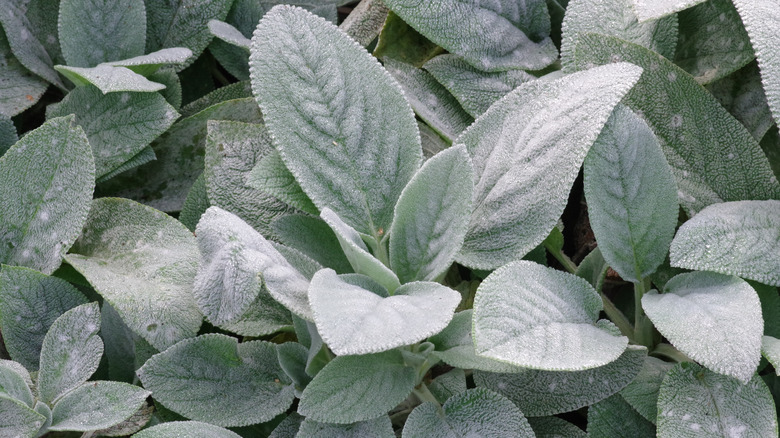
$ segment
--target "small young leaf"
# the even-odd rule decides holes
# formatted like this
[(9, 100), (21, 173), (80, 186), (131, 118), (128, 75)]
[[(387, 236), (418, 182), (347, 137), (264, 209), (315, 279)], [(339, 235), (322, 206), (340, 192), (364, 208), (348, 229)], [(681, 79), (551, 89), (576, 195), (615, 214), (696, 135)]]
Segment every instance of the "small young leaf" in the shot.
[(653, 19), (657, 19), (684, 10), (707, 0), (633, 0), (635, 10), (640, 21), (642, 22)]
[(690, 431), (688, 436), (761, 437), (777, 435), (777, 417), (771, 393), (760, 377), (754, 376), (746, 385), (733, 378), (714, 373), (696, 364), (690, 363), (682, 363), (676, 365), (666, 376), (660, 389), (658, 401), (658, 437), (663, 438), (679, 437), (681, 431)]
[(715, 271), (725, 274), (736, 275), (769, 285), (780, 286), (780, 236), (777, 232), (780, 227), (780, 201), (769, 200), (767, 201), (739, 201), (711, 205), (681, 226), (671, 245), (670, 256), (672, 266), (690, 269)]
[(260, 159), (252, 170), (247, 173), (246, 178), (246, 185), (277, 198), (287, 204), (311, 215), (319, 215), (319, 211), (297, 182), (282, 160), (281, 155), (276, 151), (272, 151)]
[(392, 296), (383, 297), (352, 282), (349, 274), (340, 277), (332, 269), (324, 269), (314, 275), (309, 290), (309, 298), (317, 327), (323, 339), (336, 355), (350, 355), (380, 352), (420, 341), (439, 332), (447, 326), (461, 298), (459, 293), (438, 283), (426, 282), (412, 282), (399, 287)]
[(128, 59), (106, 62), (107, 65), (125, 67), (138, 74), (144, 76), (149, 76), (155, 72), (164, 65), (178, 65), (186, 63), (193, 55), (192, 51), (187, 48), (181, 47), (173, 47), (159, 50), (145, 55), (137, 56)]
[[(0, 394), (4, 394), (25, 403), (31, 409), (34, 405), (34, 400), (32, 392), (28, 383), (30, 376), (25, 369), (18, 370), (19, 364), (9, 361), (2, 361), (0, 364)], [(23, 373), (18, 372), (23, 371)]]
[(618, 105), (588, 154), (584, 162), (584, 190), (587, 201), (590, 223), (604, 259), (625, 281), (638, 282), (653, 273), (664, 260), (673, 237), (679, 211), (676, 182), (655, 135), (647, 124), (627, 107)]
[[(35, 104), (46, 90), (48, 83), (44, 80), (28, 71), (13, 55), (4, 32), (0, 28), (0, 59), (5, 60), (0, 66), (0, 114), (8, 117), (15, 116)], [(0, 146), (0, 151), (4, 150)]]
[(12, 265), (26, 266), (50, 275), (60, 264), (63, 256), (77, 238), (86, 219), (94, 186), (94, 162), (87, 138), (82, 129), (74, 123), (74, 116), (51, 119), (26, 135), (0, 158), (0, 187), (5, 187), (0, 192), (0, 262)]
[(240, 438), (240, 435), (227, 429), (198, 421), (171, 421), (171, 422), (159, 424), (143, 430), (134, 435), (133, 438), (180, 438), (184, 436), (192, 438)]
[(569, 192), (587, 153), (615, 106), (639, 78), (642, 70), (632, 65), (623, 63), (597, 68), (549, 81), (533, 81), (522, 85), (494, 105), (455, 141), (466, 145), (472, 157), (476, 178), (471, 221), (463, 249), (456, 260), (472, 268), (494, 269), (523, 256), (543, 241), (560, 217), (567, 202)]
[(156, 138), (170, 127), (179, 116), (175, 109), (158, 93), (113, 93), (105, 95), (93, 86), (82, 86), (73, 90), (46, 115), (50, 118), (74, 114), (79, 125), (84, 129), (95, 157), (96, 177), (100, 178), (110, 173), (138, 154)]
[(99, 1), (83, 0), (60, 0), (60, 8), (58, 24), (60, 46), (67, 65), (75, 67), (92, 67), (107, 61), (113, 61), (143, 55), (146, 41), (146, 10), (143, 0), (103, 0)]
[(598, 294), (584, 279), (528, 261), (516, 261), (508, 264), (490, 274), (481, 284), (474, 300), (474, 339), (477, 354), (528, 368), (554, 371), (558, 370), (573, 371), (598, 367), (614, 361), (625, 351), (628, 341), (626, 337), (616, 336), (595, 323), (603, 304)]
[(484, 388), (475, 388), (452, 397), (440, 408), (430, 402), (420, 405), (411, 412), (404, 426), (402, 437), (407, 438), (429, 437), (434, 438), (447, 438), (455, 436), (477, 436), (487, 438), (533, 438), (535, 435), (524, 415), (512, 402), (499, 394)]
[(34, 438), (39, 430), (43, 425), (46, 419), (41, 415), (30, 408), (22, 402), (0, 392), (0, 436), (7, 437)]
[(46, 333), (57, 318), (67, 311), (79, 305), (87, 303), (87, 299), (77, 289), (67, 282), (58, 278), (48, 276), (27, 268), (3, 265), (0, 274), (0, 328), (5, 346), (11, 357), (28, 369), (34, 371), (38, 370), (41, 347)]
[(395, 203), (403, 188), (420, 165), (422, 154), (414, 115), (399, 86), (365, 50), (331, 24), (301, 9), (287, 6), (277, 6), (266, 14), (254, 34), (250, 61), (253, 90), (262, 109), (265, 121), (285, 164), (318, 208), (330, 207), (348, 224), (363, 234), (376, 236), (380, 229), (389, 230)]
[(159, 92), (169, 104), (177, 110), (181, 108), (182, 100), (182, 89), (181, 80), (173, 68), (165, 68), (151, 74), (149, 77), (151, 81), (163, 84), (167, 87)]
[(384, 0), (386, 4), (406, 22), (428, 38), (449, 51), (462, 57), (474, 67), (487, 71), (503, 71), (513, 69), (540, 70), (554, 62), (557, 57), (557, 50), (550, 37), (550, 17), (544, 0), (533, 0), (520, 3), (508, 0), (487, 3), (451, 0), (430, 2), (423, 5), (411, 0)]
[(86, 67), (88, 68), (57, 65), (55, 69), (77, 85), (81, 86), (91, 84), (98, 88), (104, 94), (123, 91), (130, 92), (141, 92), (150, 93), (164, 89), (165, 85), (154, 82), (140, 75), (125, 67), (117, 66), (113, 66), (106, 64), (100, 64), (94, 67)]
[(438, 376), (432, 380), (428, 387), (431, 392), (439, 402), (443, 403), (450, 398), (455, 395), (463, 393), (467, 391), (467, 384), (465, 370), (460, 368), (455, 368), (444, 374)]
[(301, 214), (292, 214), (278, 218), (272, 225), (274, 233), (284, 245), (297, 249), (322, 265), (333, 269), (339, 274), (352, 273), (353, 269), (343, 251), (336, 235), (327, 223), (319, 218)]
[(230, 44), (244, 49), (248, 54), (251, 44), (251, 40), (244, 36), (240, 31), (230, 24), (223, 21), (215, 20), (209, 20), (208, 25), (209, 31), (217, 38)]
[(656, 429), (654, 425), (643, 417), (626, 402), (619, 393), (593, 405), (588, 408), (588, 435), (596, 437), (613, 437), (652, 438), (656, 437)]
[(37, 382), (39, 396), (42, 402), (50, 404), (69, 391), (85, 382), (96, 371), (103, 352), (103, 343), (98, 334), (100, 327), (100, 311), (96, 302), (76, 307), (66, 312), (54, 322), (45, 337), (41, 348), (40, 369)]
[(299, 413), (315, 421), (342, 424), (369, 420), (383, 415), (401, 402), (410, 394), (416, 383), (416, 374), (414, 369), (405, 365), (401, 354), (397, 350), (371, 355), (337, 357), (318, 373), (303, 392), (298, 409)]
[(780, 339), (770, 336), (763, 336), (761, 346), (762, 355), (770, 362), (775, 369), (776, 374), (780, 376)]
[(84, 276), (101, 296), (110, 303), (132, 330), (160, 351), (183, 339), (195, 336), (202, 322), (202, 317), (192, 297), (192, 283), (196, 272), (199, 255), (194, 236), (179, 222), (161, 212), (126, 199), (104, 198), (94, 201), (83, 234), (65, 260)]
[(405, 188), (398, 201), (392, 226), (390, 230), (389, 247), (390, 264), (402, 283), (414, 281), (435, 281), (448, 270), (461, 246), (467, 230), (473, 187), (473, 171), (468, 153), (463, 145), (458, 145), (441, 152), (426, 162)]
[(663, 335), (682, 352), (714, 371), (733, 377), (745, 383), (749, 381), (755, 372), (760, 359), (761, 339), (763, 332), (763, 322), (760, 302), (754, 288), (739, 278), (708, 272), (694, 272), (678, 275), (667, 283), (663, 294), (652, 291), (642, 296), (642, 307), (659, 332)]
[(637, 376), (624, 388), (620, 392), (621, 397), (633, 407), (639, 414), (652, 423), (656, 425), (658, 411), (657, 407), (658, 393), (662, 382), (664, 378), (674, 365), (673, 363), (666, 362), (651, 356), (645, 358), (643, 367)]
[(109, 428), (122, 422), (133, 415), (142, 405), (151, 392), (130, 384), (110, 381), (95, 381), (85, 383), (71, 391), (54, 404), (52, 411), (52, 423), (48, 430), (59, 431), (88, 431)]
[(278, 359), (281, 367), (284, 371), (292, 380), (296, 387), (299, 391), (306, 387), (312, 379), (305, 371), (308, 357), (308, 349), (302, 345), (296, 342), (286, 342), (277, 346)]
[[(217, 207), (210, 207), (202, 217), (196, 230), (198, 242), (203, 257), (193, 293), (209, 318), (215, 318), (220, 321), (230, 322), (244, 313), (261, 292), (260, 286), (263, 284), (272, 297), (296, 314), (311, 321), (312, 315), (307, 296), (310, 281), (295, 267), (269, 242), (245, 222), (235, 215)], [(239, 270), (231, 263), (231, 257), (245, 259), (245, 266)]]
[(209, 334), (183, 341), (149, 359), (138, 371), (141, 382), (154, 394), (154, 398), (170, 409), (195, 420), (209, 422), (223, 427), (244, 426), (268, 421), (287, 410), (294, 399), (292, 383), (278, 364), (275, 345), (261, 340), (240, 343), (234, 338), (219, 334)]
[(378, 37), (376, 47), (372, 54), (379, 59), (391, 58), (420, 68), (428, 60), (443, 52), (443, 48), (423, 36), (392, 11), (388, 11), (384, 25)]
[(346, 425), (342, 424), (335, 424), (321, 423), (307, 418), (301, 424), (295, 438), (396, 438), (390, 418), (386, 414), (375, 419), (355, 423)]
[(160, 424), (154, 426), (143, 430), (133, 435), (133, 438), (180, 438), (184, 436), (191, 438), (240, 438), (240, 435), (221, 427), (206, 423), (195, 421), (173, 421)]
[(477, 386), (485, 387), (506, 396), (518, 406), (525, 415), (534, 416), (552, 415), (575, 410), (602, 400), (618, 392), (635, 379), (639, 372), (646, 357), (647, 349), (631, 345), (618, 359), (604, 366), (580, 371), (547, 371), (524, 369), (508, 373), (500, 374), (475, 371), (474, 380)]

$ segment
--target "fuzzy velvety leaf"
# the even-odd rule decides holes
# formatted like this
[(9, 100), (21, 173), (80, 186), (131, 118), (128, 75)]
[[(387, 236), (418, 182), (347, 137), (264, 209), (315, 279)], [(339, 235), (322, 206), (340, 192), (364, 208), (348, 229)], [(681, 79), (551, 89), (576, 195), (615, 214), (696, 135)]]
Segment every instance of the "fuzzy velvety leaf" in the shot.
[(757, 63), (752, 62), (743, 68), (727, 77), (709, 84), (707, 88), (729, 112), (747, 128), (756, 140), (761, 140), (767, 133), (774, 122), (772, 116), (761, 81), (761, 77)]
[(477, 385), (499, 392), (514, 402), (526, 416), (534, 416), (551, 415), (575, 410), (602, 400), (621, 390), (635, 378), (641, 369), (647, 350), (642, 347), (631, 346), (616, 360), (606, 365), (592, 369), (579, 371), (546, 371), (525, 369), (503, 374), (498, 374), (475, 371), (474, 378)]
[(68, 66), (77, 67), (93, 67), (101, 63), (129, 58), (144, 54), (146, 39), (146, 10), (143, 0), (61, 0), (58, 25), (60, 46)]
[(330, 23), (301, 9), (287, 6), (276, 6), (263, 18), (254, 34), (250, 58), (252, 85), (267, 125), (284, 162), (318, 208), (330, 207), (348, 224), (361, 233), (375, 237), (380, 229), (389, 229), (396, 200), (403, 188), (420, 165), (422, 153), (414, 115), (404, 97), (400, 87), (365, 50)]
[(780, 120), (780, 54), (777, 49), (780, 44), (780, 35), (777, 31), (777, 24), (780, 20), (780, 10), (775, 2), (771, 0), (733, 0), (746, 29), (757, 58), (768, 103), (774, 117), (775, 121)]
[(82, 86), (73, 90), (46, 115), (50, 118), (72, 114), (76, 115), (76, 122), (84, 129), (95, 157), (96, 177), (103, 177), (134, 157), (156, 138), (170, 127), (179, 116), (175, 109), (158, 93), (113, 93), (105, 95), (93, 86)]
[(172, 47), (158, 50), (154, 52), (130, 58), (112, 61), (104, 63), (113, 66), (120, 66), (125, 67), (140, 75), (148, 76), (155, 72), (163, 65), (178, 65), (183, 64), (192, 59), (193, 54), (190, 49), (183, 47)]
[(5, 187), (0, 193), (0, 262), (7, 264), (25, 266), (50, 274), (60, 265), (63, 256), (77, 238), (86, 219), (94, 186), (94, 162), (87, 138), (82, 129), (74, 123), (74, 116), (51, 119), (21, 139), (0, 158), (0, 187)]
[(31, 371), (38, 370), (41, 347), (46, 333), (57, 318), (65, 312), (79, 305), (87, 303), (85, 296), (66, 281), (26, 268), (3, 265), (0, 274), (0, 328), (5, 346), (11, 357)]
[(272, 225), (275, 234), (284, 245), (297, 249), (322, 265), (333, 269), (339, 274), (350, 273), (354, 271), (343, 251), (336, 235), (327, 223), (319, 218), (301, 214), (292, 214), (278, 218)]
[(191, 292), (199, 256), (195, 238), (181, 223), (161, 212), (126, 199), (104, 198), (94, 201), (83, 233), (67, 258), (68, 263), (77, 269), (90, 283), (116, 310), (133, 331), (161, 351), (183, 339), (195, 336), (201, 324), (202, 316), (196, 305)]
[(240, 31), (230, 24), (223, 21), (215, 20), (209, 20), (208, 25), (209, 31), (217, 38), (225, 42), (243, 49), (248, 53), (250, 48), (251, 40), (243, 35)]
[(264, 236), (274, 236), (271, 224), (276, 218), (290, 213), (294, 210), (273, 196), (250, 186), (246, 181), (255, 165), (274, 151), (269, 135), (263, 125), (226, 121), (209, 121), (207, 125), (208, 132), (205, 146), (206, 150), (204, 174), (208, 196), (210, 203), (235, 214), (251, 225)]
[[(10, 117), (5, 115), (0, 112), (0, 156), (4, 155), (9, 148), (18, 141), (18, 135), (14, 124)], [(2, 77), (1, 73), (0, 77)]]
[(604, 259), (624, 280), (638, 282), (652, 274), (665, 258), (676, 227), (679, 208), (677, 198), (676, 182), (655, 135), (647, 124), (627, 107), (618, 105), (588, 154), (584, 162), (584, 188), (587, 201), (590, 223)]
[(202, 217), (196, 230), (197, 237), (202, 256), (201, 263), (193, 292), (199, 305), (207, 316), (226, 323), (234, 321), (242, 315), (257, 298), (267, 290), (273, 298), (293, 312), (310, 321), (312, 316), (307, 297), (309, 280), (281, 254), (270, 242), (237, 216), (217, 207), (210, 207)]
[(505, 0), (487, 3), (472, 0), (468, 1), (449, 0), (422, 4), (412, 0), (386, 0), (385, 4), (420, 33), (449, 51), (462, 57), (473, 66), (486, 71), (501, 71), (514, 69), (540, 70), (557, 60), (557, 50), (550, 37), (550, 17), (544, 0), (535, 0), (520, 2)]
[(595, 437), (626, 438), (656, 438), (656, 429), (654, 425), (643, 417), (626, 402), (619, 393), (593, 405), (588, 408), (588, 434)]
[(0, 114), (9, 117), (16, 115), (35, 104), (45, 91), (48, 85), (46, 81), (27, 70), (13, 55), (4, 32), (0, 28), (0, 60), (4, 61), (0, 65)]
[(174, 421), (160, 424), (154, 426), (143, 430), (133, 435), (133, 438), (179, 438), (183, 436), (194, 438), (240, 438), (240, 435), (221, 427), (206, 423), (195, 421)]
[(635, 10), (640, 21), (643, 21), (660, 18), (684, 10), (707, 0), (633, 0)]
[(627, 338), (615, 335), (595, 323), (603, 306), (600, 296), (584, 279), (528, 261), (518, 261), (510, 263), (495, 271), (482, 282), (474, 298), (473, 333), (477, 354), (525, 367), (544, 370), (577, 371), (601, 366), (616, 360), (626, 350)]
[(503, 72), (485, 72), (472, 66), (456, 55), (444, 54), (434, 58), (424, 64), (424, 69), (433, 75), (449, 92), (453, 94), (462, 106), (464, 110), (474, 117), (477, 117), (485, 112), (489, 106), (521, 84), (536, 79), (534, 76), (522, 70), (510, 70)]
[(384, 414), (400, 403), (410, 394), (416, 383), (416, 374), (413, 368), (405, 365), (402, 356), (398, 350), (376, 354), (357, 356), (344, 356), (335, 358), (315, 376), (303, 392), (298, 409), (298, 413), (316, 421), (343, 424), (369, 420)]
[(587, 153), (615, 106), (639, 78), (641, 71), (638, 67), (622, 63), (590, 70), (549, 81), (532, 81), (522, 85), (494, 105), (455, 141), (465, 144), (472, 156), (476, 177), (473, 200), (474, 208), (464, 246), (456, 260), (472, 268), (493, 269), (523, 256), (543, 241), (560, 217), (567, 202), (569, 192)]
[(662, 438), (679, 437), (721, 436), (726, 437), (754, 437), (775, 436), (777, 432), (777, 417), (771, 393), (760, 377), (754, 376), (746, 385), (736, 379), (712, 372), (696, 364), (690, 363), (680, 363), (667, 374), (660, 389), (658, 403), (658, 436)]
[(0, 392), (0, 436), (27, 438), (34, 438), (45, 421), (45, 417), (31, 409), (24, 403)]
[(669, 59), (674, 59), (675, 63), (688, 72), (701, 84), (707, 84), (733, 73), (751, 61), (755, 56), (747, 34), (738, 14), (730, 0), (711, 0), (679, 13), (680, 43), (674, 57), (664, 55)]
[(32, 408), (34, 404), (33, 394), (31, 390), (31, 385), (27, 383), (30, 379), (29, 373), (19, 364), (11, 361), (3, 360), (0, 363), (0, 394), (7, 395), (26, 404), (27, 406)]
[(319, 211), (300, 186), (293, 175), (287, 168), (278, 152), (274, 150), (262, 157), (246, 176), (246, 185), (262, 192), (266, 193), (291, 206), (312, 215), (319, 215)]
[(412, 282), (399, 287), (392, 296), (384, 297), (355, 283), (349, 275), (339, 276), (333, 270), (325, 269), (314, 275), (309, 290), (309, 298), (317, 327), (323, 339), (337, 355), (365, 354), (384, 351), (394, 348), (415, 343), (439, 332), (447, 326), (461, 298), (460, 293), (434, 282)]
[(708, 207), (680, 227), (670, 249), (670, 258), (673, 266), (691, 269), (712, 271), (739, 276), (773, 286), (780, 286), (780, 208), (780, 201), (770, 200), (768, 201), (743, 201), (715, 204)]
[(444, 49), (423, 36), (392, 11), (388, 11), (386, 19), (379, 36), (373, 55), (380, 59), (391, 58), (420, 68), (428, 60), (444, 51)]
[(194, 182), (182, 206), (178, 219), (189, 229), (194, 232), (202, 214), (211, 206), (208, 196), (205, 183), (205, 179), (202, 174)]
[(103, 343), (98, 334), (100, 327), (100, 311), (96, 302), (79, 306), (67, 311), (54, 322), (45, 336), (41, 349), (40, 366), (37, 383), (39, 396), (42, 401), (50, 405), (61, 396), (71, 390), (85, 382), (97, 370), (103, 351)]
[(540, 417), (527, 418), (537, 438), (588, 438), (589, 436), (586, 432), (573, 424), (560, 418), (552, 416)]
[(121, 91), (140, 92), (145, 92), (149, 93), (161, 90), (166, 87), (162, 84), (156, 83), (124, 67), (117, 67), (105, 64), (101, 64), (97, 66), (85, 68), (58, 65), (54, 68), (77, 85), (84, 85), (91, 84), (98, 88), (104, 94)]
[(754, 375), (760, 359), (761, 339), (763, 332), (763, 322), (760, 302), (754, 289), (744, 281), (736, 277), (708, 272), (694, 272), (678, 275), (666, 283), (663, 295), (653, 291), (642, 296), (642, 307), (659, 332), (681, 351), (698, 362), (716, 372), (731, 376), (745, 383)]
[(593, 34), (581, 35), (572, 55), (577, 68), (586, 68), (595, 64), (610, 64), (615, 58), (641, 66), (645, 70), (638, 83), (627, 95), (624, 101), (631, 109), (640, 114), (656, 133), (677, 181), (679, 201), (691, 216), (712, 203), (749, 199), (780, 199), (780, 187), (768, 164), (766, 157), (748, 131), (687, 73), (664, 58), (645, 48), (617, 38)]
[(450, 371), (438, 376), (432, 380), (428, 386), (429, 389), (439, 402), (443, 403), (444, 402), (453, 396), (467, 391), (467, 384), (465, 370), (460, 368), (455, 368)]
[(383, 415), (374, 419), (350, 424), (337, 424), (321, 423), (307, 418), (301, 423), (295, 438), (394, 438), (395, 436), (390, 418), (386, 415)]
[(117, 425), (132, 416), (142, 405), (151, 392), (139, 387), (125, 383), (109, 381), (96, 381), (85, 383), (65, 395), (52, 408), (52, 423), (49, 429), (56, 431), (88, 431), (108, 428)]
[(468, 153), (462, 144), (443, 151), (427, 161), (412, 179), (402, 193), (396, 205), (394, 219), (390, 230), (389, 251), (390, 264), (402, 283), (414, 281), (435, 281), (448, 270), (461, 246), (467, 230), (473, 187), (473, 171)]
[(668, 372), (675, 364), (666, 362), (651, 356), (647, 356), (641, 370), (637, 376), (624, 388), (620, 392), (621, 397), (628, 403), (641, 415), (653, 424), (657, 424), (657, 408), (658, 392), (663, 379)]
[(631, 0), (576, 0), (570, 2), (566, 9), (566, 13), (563, 23), (565, 30), (562, 37), (561, 52), (564, 65), (571, 61), (571, 53), (575, 48), (577, 37), (583, 33), (596, 33), (624, 39), (647, 48), (669, 59), (673, 58), (676, 50), (678, 37), (678, 21), (676, 16), (672, 16), (639, 22)]

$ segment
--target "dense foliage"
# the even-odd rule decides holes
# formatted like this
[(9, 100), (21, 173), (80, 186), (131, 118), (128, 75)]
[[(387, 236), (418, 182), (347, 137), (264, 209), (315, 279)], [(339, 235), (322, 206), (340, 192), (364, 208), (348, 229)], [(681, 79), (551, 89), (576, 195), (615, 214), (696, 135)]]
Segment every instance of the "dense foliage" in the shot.
[(361, 0), (294, 0), (292, 6), (269, 0), (0, 0), (0, 437), (76, 436), (325, 438), (330, 437), (777, 437), (776, 397), (780, 396), (780, 154), (780, 9), (776, 0)]

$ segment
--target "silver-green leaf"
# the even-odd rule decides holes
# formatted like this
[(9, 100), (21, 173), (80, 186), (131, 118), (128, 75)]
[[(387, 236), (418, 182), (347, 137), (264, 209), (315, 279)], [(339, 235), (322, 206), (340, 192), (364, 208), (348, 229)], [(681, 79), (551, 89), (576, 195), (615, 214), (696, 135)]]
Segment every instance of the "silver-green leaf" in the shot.
[(39, 430), (43, 425), (45, 421), (45, 417), (31, 409), (24, 403), (0, 392), (0, 436), (18, 438), (34, 438)]
[(653, 19), (657, 19), (680, 11), (704, 2), (705, 0), (633, 0), (635, 10), (640, 21), (645, 21)]
[(24, 403), (31, 408), (34, 406), (34, 401), (33, 394), (31, 390), (31, 386), (30, 376), (26, 369), (18, 363), (5, 360), (0, 361), (0, 394), (4, 394), (9, 396)]
[(133, 435), (133, 438), (179, 438), (183, 436), (191, 438), (241, 438), (239, 435), (227, 429), (207, 423), (195, 421), (173, 421), (159, 424), (141, 431)]
[(4, 61), (0, 66), (0, 114), (8, 117), (15, 116), (35, 104), (46, 90), (48, 83), (44, 80), (26, 69), (13, 55), (4, 32), (0, 28), (0, 58)]
[(293, 207), (312, 215), (319, 215), (319, 211), (311, 200), (302, 189), (291, 172), (286, 167), (278, 151), (274, 151), (260, 158), (255, 166), (246, 176), (246, 185), (260, 191), (268, 194)]
[(120, 66), (114, 66), (106, 64), (100, 64), (94, 67), (77, 67), (57, 65), (55, 69), (77, 85), (81, 86), (91, 84), (98, 88), (104, 94), (123, 91), (132, 92), (141, 92), (152, 93), (166, 88), (165, 85), (152, 81), (141, 75), (134, 72), (128, 68)]
[(374, 419), (348, 424), (335, 424), (318, 422), (308, 418), (301, 423), (295, 438), (396, 438), (391, 421), (387, 414)]
[(588, 435), (595, 437), (602, 437), (619, 438), (629, 436), (633, 438), (656, 438), (656, 429), (654, 425), (642, 416), (618, 393), (589, 407), (588, 412)]
[(117, 425), (132, 416), (144, 403), (151, 392), (139, 387), (125, 383), (110, 381), (93, 381), (85, 383), (69, 392), (56, 402), (52, 409), (52, 423), (48, 430), (61, 431), (86, 431), (104, 429)]

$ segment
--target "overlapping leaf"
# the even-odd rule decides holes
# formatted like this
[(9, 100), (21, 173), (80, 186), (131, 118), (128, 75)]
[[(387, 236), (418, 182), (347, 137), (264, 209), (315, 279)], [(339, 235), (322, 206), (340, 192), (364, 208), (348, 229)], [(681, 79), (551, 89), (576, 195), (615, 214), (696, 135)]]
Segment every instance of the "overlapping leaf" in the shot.
[(195, 421), (173, 421), (160, 424), (143, 430), (133, 435), (133, 438), (178, 438), (182, 436), (187, 436), (193, 438), (241, 438), (239, 435), (227, 429), (207, 423)]
[(48, 85), (46, 81), (30, 72), (14, 57), (4, 32), (0, 28), (0, 60), (4, 61), (0, 63), (0, 114), (10, 117), (20, 113), (36, 103), (45, 91)]
[(707, 0), (633, 0), (635, 10), (640, 21), (655, 19), (670, 15), (703, 2)]
[(117, 425), (132, 416), (143, 404), (151, 392), (137, 386), (119, 382), (107, 381), (96, 381), (85, 383), (69, 392), (56, 403), (52, 410), (52, 423), (48, 430), (56, 430), (86, 431), (104, 429)]

